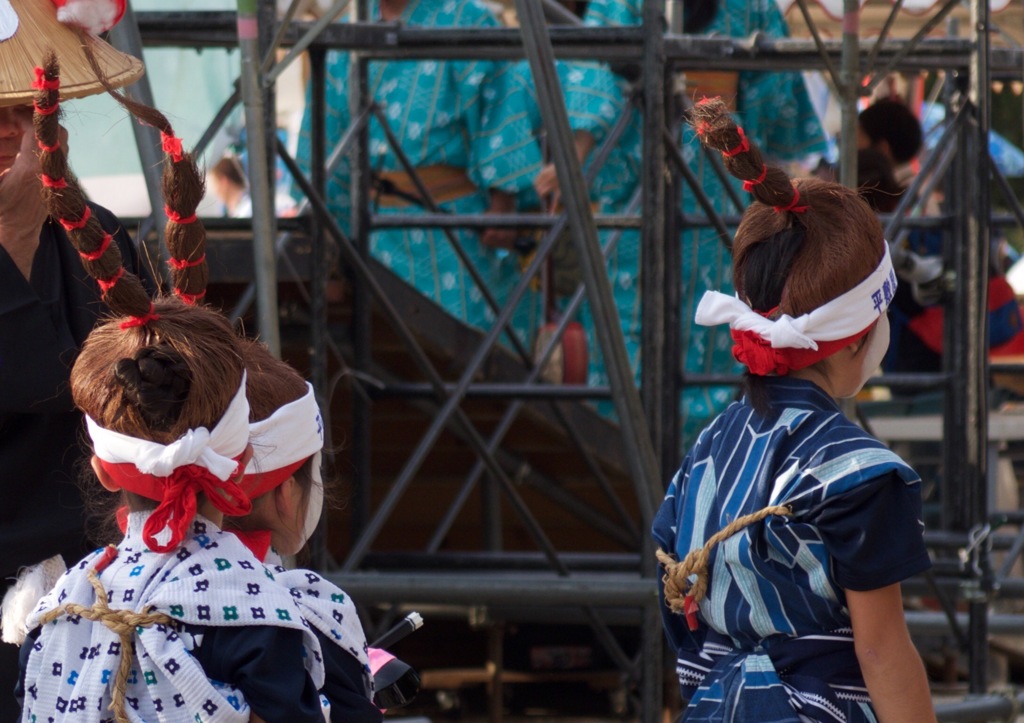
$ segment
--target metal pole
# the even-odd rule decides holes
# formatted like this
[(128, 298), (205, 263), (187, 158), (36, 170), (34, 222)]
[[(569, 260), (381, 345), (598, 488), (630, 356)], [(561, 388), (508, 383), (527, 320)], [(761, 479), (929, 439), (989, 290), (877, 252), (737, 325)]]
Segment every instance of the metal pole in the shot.
[(258, 0), (238, 0), (237, 30), (241, 57), (241, 87), (247, 132), (248, 170), (252, 207), (253, 257), (257, 291), (257, 318), (260, 337), (274, 355), (280, 357), (281, 350), (278, 317), (276, 262), (274, 251), (275, 225), (271, 171), (264, 124), (266, 120), (264, 98), (259, 75), (260, 62)]
[[(575, 154), (571, 131), (555, 68), (551, 43), (541, 9), (529, 0), (515, 0), (524, 47), (532, 71), (542, 118), (549, 137), (563, 202), (578, 250), (596, 331), (606, 363), (616, 410), (626, 443), (632, 447), (630, 461), (637, 484), (638, 497), (644, 528), (650, 528), (655, 507), (662, 493), (655, 453), (626, 352), (596, 229), (589, 211), (589, 199), (580, 164)], [(660, 647), (648, 644), (642, 665), (643, 721), (658, 721), (661, 705)], [(664, 166), (664, 152), (660, 136), (663, 125), (662, 84), (658, 84), (645, 105), (661, 109), (659, 122), (653, 129), (648, 118), (645, 136), (645, 150), (656, 144), (662, 160), (657, 166)], [(645, 210), (659, 214), (652, 225), (657, 227), (656, 235), (664, 233), (664, 191), (659, 181), (657, 189), (645, 187)], [(660, 2), (645, 0), (644, 17), (662, 35)], [(661, 56), (660, 44), (656, 43), (648, 60), (651, 65)], [(645, 303), (655, 300), (661, 313), (659, 293), (650, 298), (645, 290)], [(644, 545), (645, 559), (650, 555), (650, 545)], [(653, 577), (654, 564), (648, 568)], [(657, 358), (660, 364), (660, 345)], [(645, 634), (645, 642), (652, 643)], [(653, 408), (660, 409), (656, 401)]]
[[(971, 171), (973, 178), (969, 184), (971, 203), (966, 218), (968, 235), (963, 270), (967, 276), (965, 294), (967, 325), (964, 331), (966, 352), (964, 430), (967, 467), (968, 518), (973, 530), (985, 525), (988, 515), (987, 448), (987, 387), (988, 373), (987, 284), (990, 249), (989, 223), (990, 201), (988, 139), (990, 128), (988, 49), (989, 0), (971, 0), (971, 25), (975, 39), (969, 78), (969, 95), (977, 123), (973, 138), (969, 138), (969, 164), (963, 168)], [(973, 567), (976, 577), (966, 596), (969, 604), (971, 653), (969, 664), (969, 689), (972, 694), (986, 693), (988, 638), (987, 610), (991, 589), (991, 574), (988, 543), (977, 545), (977, 561)]]
[[(323, 421), (325, 437), (325, 466), (328, 471), (334, 469), (330, 396), (328, 392), (327, 365), (327, 348), (328, 344), (326, 296), (326, 244), (324, 231), (316, 214), (309, 214), (311, 245), (311, 335), (312, 347), (310, 357), (311, 378)], [(311, 152), (311, 183), (316, 192), (323, 195), (326, 183), (324, 167), (325, 147), (325, 95), (324, 91), (325, 73), (325, 51), (315, 50), (309, 53), (310, 78)], [(313, 568), (321, 570), (326, 569), (328, 554), (326, 546), (328, 515), (322, 515), (311, 546)]]
[(850, 188), (857, 188), (857, 149), (856, 142), (857, 134), (858, 110), (857, 106), (859, 89), (859, 29), (860, 7), (859, 0), (844, 0), (843, 9), (842, 60), (840, 74), (841, 81), (838, 90), (841, 108), (841, 133), (839, 141), (839, 156), (841, 183)]
[[(665, 437), (666, 419), (678, 414), (679, 396), (665, 396), (665, 381), (675, 362), (665, 357), (666, 300), (665, 293), (666, 277), (679, 270), (667, 268), (666, 243), (678, 244), (678, 238), (666, 238), (666, 195), (672, 184), (666, 185), (667, 162), (663, 131), (666, 124), (665, 99), (668, 77), (664, 48), (665, 18), (664, 0), (643, 0), (644, 47), (643, 60), (643, 116), (642, 238), (640, 259), (641, 287), (641, 395), (652, 446), (651, 492), (657, 505), (665, 491), (659, 464), (665, 457), (667, 450), (678, 445), (678, 439)], [(641, 674), (641, 720), (650, 723), (660, 720), (662, 709), (662, 667), (664, 639), (659, 611), (653, 606), (645, 611), (641, 633), (644, 650), (640, 658)], [(654, 577), (658, 568), (654, 556), (654, 548), (645, 534), (640, 545), (642, 560), (641, 575)], [(644, 532), (650, 529), (650, 520), (644, 518)], [(616, 407), (621, 419), (623, 405), (617, 403)], [(620, 316), (616, 313), (609, 316), (617, 323)]]
[(576, 157), (567, 115), (557, 78), (550, 40), (540, 6), (529, 0), (516, 0), (523, 42), (532, 71), (542, 118), (549, 137), (563, 201), (578, 250), (596, 331), (606, 363), (613, 394), (613, 399), (626, 444), (630, 447), (631, 470), (638, 487), (638, 499), (644, 527), (650, 527), (655, 509), (663, 494), (650, 435), (630, 368), (619, 325), (618, 316), (589, 207), (589, 201), (579, 161)]
[(661, 460), (665, 444), (675, 444), (675, 440), (665, 440), (663, 434), (662, 383), (666, 375), (664, 348), (665, 309), (663, 277), (665, 270), (666, 152), (662, 137), (665, 120), (664, 98), (666, 81), (664, 49), (664, 0), (643, 0), (644, 40), (643, 83), (643, 101), (644, 107), (642, 149), (643, 162), (641, 215), (643, 219), (640, 262), (642, 331), (641, 344), (641, 398), (651, 436), (655, 460)]
[[(364, 532), (371, 513), (372, 479), (372, 411), (369, 401), (361, 395), (353, 395), (352, 412), (352, 456), (354, 467), (350, 540), (356, 543)], [(368, 262), (370, 258), (370, 199), (369, 126), (366, 122), (359, 127), (349, 158), (351, 206), (350, 231), (358, 253), (363, 260)], [(372, 336), (371, 293), (365, 280), (349, 266), (346, 276), (352, 286), (352, 323), (353, 365), (356, 370), (368, 370), (372, 362)], [(372, 112), (370, 107), (373, 102), (368, 81), (369, 61), (361, 54), (353, 52), (349, 78), (349, 116), (353, 119), (360, 117), (363, 112)], [(357, 0), (355, 6), (355, 22), (366, 22), (370, 21), (370, 5), (368, 0)]]

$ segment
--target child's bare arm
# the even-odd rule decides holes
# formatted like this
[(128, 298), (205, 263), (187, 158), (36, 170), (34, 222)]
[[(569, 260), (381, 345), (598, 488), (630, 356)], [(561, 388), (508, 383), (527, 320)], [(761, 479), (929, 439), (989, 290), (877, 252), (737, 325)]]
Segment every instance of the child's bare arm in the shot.
[(936, 721), (923, 664), (906, 628), (899, 582), (886, 587), (870, 591), (846, 591), (848, 607), (853, 625), (855, 649), (878, 719), (884, 723), (907, 722), (920, 723)]

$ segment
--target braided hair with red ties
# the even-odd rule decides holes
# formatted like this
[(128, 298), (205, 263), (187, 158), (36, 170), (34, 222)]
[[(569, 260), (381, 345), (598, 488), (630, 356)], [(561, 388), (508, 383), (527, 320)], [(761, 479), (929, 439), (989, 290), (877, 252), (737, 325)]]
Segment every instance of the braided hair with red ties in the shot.
[(734, 176), (743, 181), (744, 190), (752, 194), (757, 201), (774, 208), (780, 213), (786, 211), (801, 213), (807, 210), (807, 206), (801, 202), (799, 192), (783, 169), (766, 164), (758, 147), (747, 138), (742, 128), (735, 123), (721, 98), (703, 98), (697, 102), (691, 112), (692, 123), (702, 143), (721, 152), (726, 169)]
[(64, 227), (71, 242), (79, 253), (87, 273), (98, 281), (103, 300), (115, 315), (127, 317), (124, 327), (144, 324), (156, 318), (151, 299), (138, 277), (124, 269), (119, 248), (91, 212), (77, 179), (68, 167), (66, 152), (61, 143), (59, 119), (59, 70), (55, 56), (51, 54), (42, 68), (36, 69), (33, 125), (40, 155), (44, 203), (50, 216)]
[(154, 127), (160, 131), (165, 160), (161, 183), (165, 204), (165, 213), (168, 219), (165, 229), (165, 238), (169, 253), (169, 265), (174, 293), (188, 304), (195, 305), (205, 296), (208, 281), (208, 269), (205, 252), (206, 242), (205, 226), (197, 217), (196, 210), (205, 193), (205, 178), (198, 168), (192, 153), (183, 150), (181, 138), (177, 137), (169, 120), (159, 110), (131, 98), (115, 88), (107, 81), (97, 60), (89, 48), (84, 48), (85, 54), (96, 76), (109, 94), (141, 123)]

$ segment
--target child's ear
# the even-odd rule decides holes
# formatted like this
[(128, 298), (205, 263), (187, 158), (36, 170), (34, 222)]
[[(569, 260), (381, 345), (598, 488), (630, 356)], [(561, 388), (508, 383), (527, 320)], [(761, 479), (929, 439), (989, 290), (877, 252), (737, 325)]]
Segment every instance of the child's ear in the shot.
[(296, 494), (298, 490), (296, 488), (298, 484), (293, 475), (276, 487), (273, 491), (275, 507), (278, 519), (285, 521), (293, 520), (297, 518), (299, 512), (298, 507), (302, 495)]
[(107, 471), (103, 468), (99, 459), (95, 454), (91, 459), (91, 466), (101, 485), (107, 490), (111, 492), (118, 492), (120, 488)]

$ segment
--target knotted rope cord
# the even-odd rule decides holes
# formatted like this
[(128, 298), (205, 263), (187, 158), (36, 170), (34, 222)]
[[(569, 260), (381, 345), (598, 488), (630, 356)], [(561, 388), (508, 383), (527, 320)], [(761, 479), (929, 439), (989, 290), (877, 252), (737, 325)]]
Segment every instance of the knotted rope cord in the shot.
[[(766, 507), (756, 512), (739, 517), (710, 537), (703, 547), (689, 552), (681, 562), (677, 562), (673, 557), (660, 549), (656, 550), (657, 559), (664, 567), (666, 571), (663, 579), (666, 604), (677, 614), (686, 614), (687, 597), (694, 606), (706, 596), (708, 581), (708, 563), (711, 551), (719, 543), (731, 537), (743, 529), (772, 515), (789, 516), (793, 514), (792, 509), (784, 504)], [(696, 575), (696, 580), (691, 584), (689, 580), (691, 575)]]
[(114, 713), (117, 723), (130, 723), (125, 708), (127, 680), (131, 670), (134, 651), (133, 636), (137, 629), (159, 624), (172, 624), (174, 619), (164, 614), (150, 612), (151, 608), (138, 612), (122, 609), (115, 610), (109, 607), (106, 592), (94, 568), (88, 572), (87, 576), (95, 591), (97, 599), (92, 607), (76, 603), (67, 603), (43, 615), (40, 619), (41, 624), (46, 624), (65, 614), (79, 616), (94, 622), (100, 622), (119, 636), (121, 644), (119, 667), (115, 678), (112, 699), (109, 709)]

